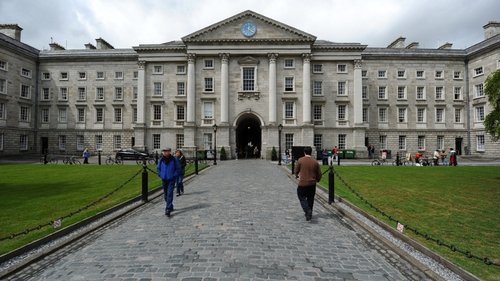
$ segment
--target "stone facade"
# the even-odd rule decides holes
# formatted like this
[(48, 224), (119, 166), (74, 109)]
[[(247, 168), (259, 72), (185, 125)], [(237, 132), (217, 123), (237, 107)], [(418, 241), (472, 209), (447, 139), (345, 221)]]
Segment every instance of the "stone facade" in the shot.
[[(243, 152), (248, 141), (259, 148), (262, 157), (270, 158), (272, 147), (278, 148), (279, 124), (283, 125), (281, 147), (296, 145), (315, 145), (319, 148), (339, 147), (356, 150), (358, 157), (366, 156), (366, 145), (371, 144), (378, 149), (387, 149), (404, 153), (420, 150), (430, 154), (437, 148), (455, 147), (463, 154), (486, 155), (500, 152), (500, 144), (486, 135), (481, 120), (491, 109), (479, 88), (488, 75), (500, 67), (498, 23), (491, 22), (485, 26), (486, 40), (466, 49), (451, 49), (451, 43), (435, 49), (420, 49), (417, 42), (406, 45), (404, 38), (399, 38), (386, 48), (373, 48), (357, 43), (332, 43), (250, 11), (246, 11), (186, 36), (182, 40), (161, 44), (139, 45), (130, 49), (116, 49), (102, 38), (96, 39), (96, 45), (86, 44), (86, 49), (67, 50), (53, 42), (49, 50), (39, 51), (20, 42), (20, 28), (16, 25), (2, 25), (0, 37), (0, 60), (8, 69), (0, 69), (0, 76), (7, 88), (0, 95), (0, 102), (5, 109), (0, 118), (0, 155), (27, 153), (78, 153), (85, 148), (111, 153), (122, 147), (156, 150), (166, 146), (181, 147), (189, 154), (196, 150), (211, 149), (217, 143), (218, 150), (223, 146), (234, 158), (236, 149)], [(29, 107), (28, 121), (20, 122), (21, 107)], [(31, 88), (30, 97), (21, 97), (21, 84)], [(27, 135), (28, 145), (20, 151), (20, 135)], [(25, 76), (22, 69), (31, 70), (31, 79)], [(251, 35), (242, 28), (249, 22)], [(215, 137), (214, 124), (218, 129)]]

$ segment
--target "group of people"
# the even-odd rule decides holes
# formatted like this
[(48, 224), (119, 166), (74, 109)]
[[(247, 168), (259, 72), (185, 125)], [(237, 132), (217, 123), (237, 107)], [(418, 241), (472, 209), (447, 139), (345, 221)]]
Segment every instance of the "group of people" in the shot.
[[(457, 153), (453, 148), (449, 148), (449, 157), (448, 159), (448, 155), (444, 149), (443, 150), (439, 150), (439, 149), (435, 150), (433, 154), (433, 162), (435, 166), (439, 166), (439, 161), (443, 165), (457, 166)], [(420, 152), (416, 152), (415, 157), (415, 162), (417, 163), (421, 163), (421, 161), (424, 155)]]
[(173, 199), (174, 189), (178, 190), (177, 191), (177, 196), (180, 196), (184, 194), (184, 186), (183, 182), (185, 173), (186, 162), (187, 163), (182, 151), (179, 149), (176, 150), (175, 155), (172, 155), (172, 151), (171, 148), (163, 148), (162, 151), (161, 157), (158, 162), (157, 167), (157, 175), (161, 178), (162, 182), (162, 186), (164, 193), (164, 199), (166, 203), (165, 214), (169, 218), (174, 210)]
[(325, 165), (332, 165), (334, 161), (337, 161), (338, 159), (338, 154), (339, 150), (337, 146), (334, 146), (332, 149), (327, 151), (326, 149), (323, 149), (321, 153), (322, 155), (322, 164)]

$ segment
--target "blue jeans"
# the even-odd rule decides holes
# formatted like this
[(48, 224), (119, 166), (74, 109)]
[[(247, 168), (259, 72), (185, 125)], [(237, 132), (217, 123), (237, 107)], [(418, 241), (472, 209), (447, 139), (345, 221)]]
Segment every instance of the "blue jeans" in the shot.
[(173, 193), (175, 185), (175, 180), (168, 181), (162, 180), (162, 185), (164, 193), (164, 197), (166, 204), (166, 211), (171, 211), (174, 209), (173, 202)]
[(182, 174), (178, 176), (176, 181), (177, 191), (178, 194), (183, 193), (184, 193), (184, 186), (183, 181), (184, 177)]

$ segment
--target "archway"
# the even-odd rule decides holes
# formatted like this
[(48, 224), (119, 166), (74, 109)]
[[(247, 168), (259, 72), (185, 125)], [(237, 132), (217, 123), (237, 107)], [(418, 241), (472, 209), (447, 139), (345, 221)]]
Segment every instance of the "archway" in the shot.
[[(237, 157), (241, 159), (260, 158), (260, 154), (262, 146), (261, 138), (262, 140), (261, 122), (257, 116), (253, 114), (249, 113), (243, 115), (238, 118), (236, 126), (236, 145), (238, 153)], [(257, 154), (254, 153), (257, 151)]]

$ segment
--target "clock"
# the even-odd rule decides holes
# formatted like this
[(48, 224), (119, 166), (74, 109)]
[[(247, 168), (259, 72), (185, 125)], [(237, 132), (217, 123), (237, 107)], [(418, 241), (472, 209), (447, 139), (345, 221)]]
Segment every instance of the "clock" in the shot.
[(242, 24), (241, 29), (240, 29), (242, 34), (246, 37), (251, 37), (255, 35), (257, 30), (257, 27), (255, 23), (251, 21), (246, 21), (246, 22)]

